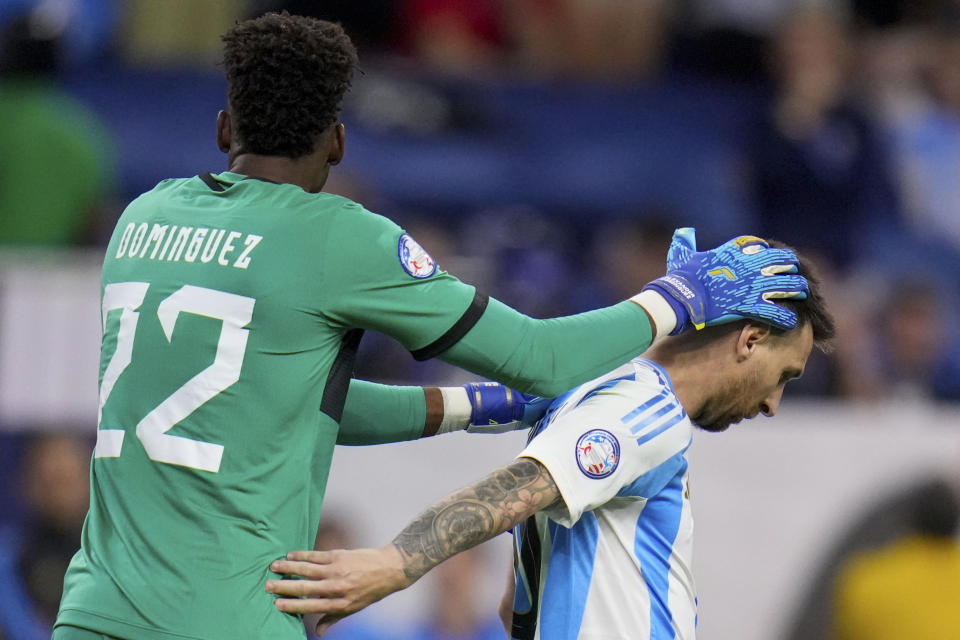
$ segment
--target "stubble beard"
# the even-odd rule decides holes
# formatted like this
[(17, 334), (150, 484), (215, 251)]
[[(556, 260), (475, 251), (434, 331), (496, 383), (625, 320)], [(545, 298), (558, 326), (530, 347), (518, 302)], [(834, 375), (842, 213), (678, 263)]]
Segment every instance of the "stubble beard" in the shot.
[(739, 407), (745, 404), (744, 398), (749, 394), (749, 390), (759, 385), (759, 372), (751, 372), (737, 379), (729, 381), (705, 402), (696, 415), (691, 416), (691, 421), (698, 427), (708, 432), (717, 433), (725, 431), (732, 425), (742, 420), (748, 414)]

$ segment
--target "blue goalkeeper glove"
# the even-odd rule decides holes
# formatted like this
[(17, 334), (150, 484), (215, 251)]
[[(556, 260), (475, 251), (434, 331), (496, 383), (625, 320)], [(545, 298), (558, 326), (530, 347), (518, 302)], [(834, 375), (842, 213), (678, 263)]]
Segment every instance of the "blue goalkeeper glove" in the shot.
[(472, 382), (464, 385), (471, 407), (470, 425), (465, 430), (470, 433), (502, 433), (531, 427), (543, 416), (550, 404), (552, 399), (532, 396), (518, 392), (497, 382)]
[(691, 327), (701, 329), (705, 326), (725, 323), (740, 319), (755, 319), (788, 331), (796, 327), (797, 319), (793, 312), (773, 302), (778, 299), (805, 299), (809, 290), (806, 279), (797, 274), (798, 257), (790, 250), (769, 247), (766, 241), (755, 236), (739, 236), (712, 250), (697, 252), (694, 228), (687, 227), (676, 230), (668, 253), (667, 274), (649, 283), (644, 289), (653, 289), (664, 296), (677, 315), (677, 325), (670, 335), (675, 335)]

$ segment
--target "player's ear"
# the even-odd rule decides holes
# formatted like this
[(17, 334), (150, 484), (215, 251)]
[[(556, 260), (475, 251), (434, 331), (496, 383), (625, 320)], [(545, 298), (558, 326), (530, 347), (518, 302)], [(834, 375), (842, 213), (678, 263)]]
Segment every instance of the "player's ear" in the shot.
[(749, 322), (742, 326), (741, 330), (737, 335), (737, 345), (736, 345), (738, 360), (744, 360), (752, 356), (760, 346), (767, 343), (772, 338), (772, 334), (770, 326), (765, 324), (753, 324)]
[(217, 118), (217, 141), (218, 147), (223, 153), (228, 153), (231, 147), (232, 139), (232, 126), (230, 114), (224, 110), (219, 110)]
[(339, 122), (333, 129), (331, 141), (327, 160), (330, 165), (336, 165), (342, 160), (345, 152), (345, 128), (343, 124)]

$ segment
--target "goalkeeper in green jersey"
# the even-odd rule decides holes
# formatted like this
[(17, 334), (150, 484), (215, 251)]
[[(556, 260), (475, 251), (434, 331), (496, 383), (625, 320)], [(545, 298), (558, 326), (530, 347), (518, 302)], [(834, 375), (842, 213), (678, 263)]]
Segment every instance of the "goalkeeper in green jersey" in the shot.
[(264, 588), (271, 562), (291, 550), (311, 546), (335, 444), (369, 444), (411, 439), (489, 421), (483, 392), (496, 396), (494, 411), (523, 411), (523, 402), (500, 386), (437, 390), (350, 382), (352, 363), (363, 329), (374, 329), (397, 339), (419, 359), (437, 357), (527, 393), (551, 396), (608, 371), (646, 349), (656, 337), (747, 316), (792, 329), (797, 320), (768, 299), (805, 296), (806, 283), (795, 271), (796, 256), (755, 239), (737, 238), (712, 251), (697, 252), (689, 230), (674, 238), (672, 270), (629, 301), (584, 314), (551, 320), (532, 320), (441, 271), (426, 250), (394, 223), (349, 200), (321, 192), (329, 171), (345, 153), (340, 105), (358, 60), (348, 36), (336, 24), (279, 13), (237, 24), (224, 38), (229, 104), (217, 119), (217, 142), (229, 161), (227, 172), (163, 181), (127, 206), (107, 247), (102, 275), (102, 339), (97, 441), (91, 468), (91, 504), (79, 550), (68, 569), (54, 639), (113, 637), (134, 640), (214, 640), (303, 638), (301, 620), (278, 610)]

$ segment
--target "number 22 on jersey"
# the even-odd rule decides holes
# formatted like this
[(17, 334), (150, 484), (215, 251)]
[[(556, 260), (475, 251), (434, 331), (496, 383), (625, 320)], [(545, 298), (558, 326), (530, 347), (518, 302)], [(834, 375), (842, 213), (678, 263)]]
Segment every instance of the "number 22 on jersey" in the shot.
[[(190, 313), (220, 320), (222, 324), (215, 356), (212, 363), (185, 383), (146, 415), (136, 426), (136, 434), (150, 459), (158, 462), (183, 466), (215, 473), (219, 471), (223, 452), (222, 445), (171, 435), (167, 432), (205, 403), (238, 381), (246, 348), (249, 330), (244, 327), (251, 321), (255, 299), (208, 288), (185, 285), (159, 303), (157, 315), (167, 341), (171, 341), (179, 313)], [(106, 334), (108, 313), (121, 309), (115, 350), (103, 374), (99, 392), (98, 427), (95, 458), (120, 457), (125, 433), (124, 429), (102, 429), (101, 425), (103, 409), (117, 381), (132, 360), (134, 340), (140, 318), (140, 309), (150, 284), (142, 282), (126, 282), (106, 285), (102, 305), (103, 330)]]

